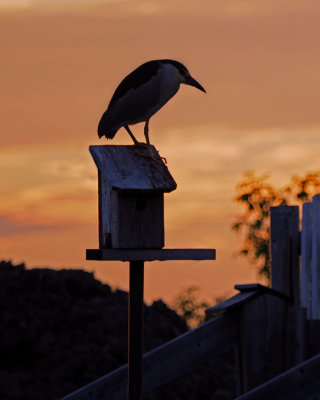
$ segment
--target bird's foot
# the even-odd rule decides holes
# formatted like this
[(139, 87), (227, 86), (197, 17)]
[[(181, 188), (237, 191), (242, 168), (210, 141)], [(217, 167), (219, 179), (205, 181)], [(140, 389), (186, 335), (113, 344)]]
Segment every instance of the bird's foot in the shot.
[(164, 162), (165, 166), (167, 163), (167, 159), (165, 157), (161, 157), (159, 153), (159, 151), (157, 151), (157, 155), (154, 157), (152, 157), (155, 161), (160, 162), (162, 165)]
[(143, 143), (142, 144), (141, 142), (142, 146), (138, 146), (148, 151), (146, 152), (141, 152), (138, 150), (136, 151), (138, 155), (139, 155), (146, 158), (150, 158), (154, 160), (156, 162), (162, 165), (163, 165), (163, 163), (167, 164), (167, 162), (166, 158), (160, 156), (158, 151), (154, 152), (152, 152), (151, 148), (148, 147), (147, 144)]
[(149, 146), (147, 144), (143, 142), (138, 142), (138, 141), (134, 143), (135, 146), (143, 148), (147, 148)]
[[(161, 157), (159, 152), (160, 151), (156, 150), (156, 153), (152, 153), (151, 156), (155, 161), (161, 162), (161, 165), (163, 161), (164, 164), (167, 164), (167, 159), (165, 157)], [(149, 148), (149, 150), (151, 154), (151, 150)], [(160, 161), (161, 159), (162, 161)]]
[(151, 158), (156, 162), (160, 164), (160, 165), (167, 164), (167, 162), (166, 158), (160, 156), (159, 151), (156, 152), (158, 153), (155, 153), (149, 154), (150, 158)]
[(161, 157), (161, 160), (165, 163), (163, 164), (167, 164), (167, 159), (165, 157)]

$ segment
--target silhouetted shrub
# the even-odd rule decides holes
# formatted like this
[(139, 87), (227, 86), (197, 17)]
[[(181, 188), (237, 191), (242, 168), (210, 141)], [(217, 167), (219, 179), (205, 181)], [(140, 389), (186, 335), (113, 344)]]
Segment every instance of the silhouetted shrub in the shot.
[[(93, 274), (80, 270), (26, 269), (23, 264), (14, 266), (9, 262), (1, 261), (0, 266), (0, 313), (1, 317), (0, 332), (0, 399), (7, 400), (56, 400), (78, 388), (102, 376), (127, 362), (127, 316), (128, 294), (120, 290), (113, 291), (109, 286), (94, 279)], [(187, 331), (187, 323), (159, 299), (150, 306), (145, 306), (145, 352), (162, 344)], [(168, 385), (158, 394), (154, 392), (151, 399), (181, 398), (178, 392), (178, 385)], [(188, 392), (188, 382), (203, 384), (200, 376), (206, 376), (206, 386), (211, 381), (210, 394), (216, 387), (215, 378), (200, 371), (193, 380), (186, 378), (182, 392)], [(186, 400), (194, 397), (182, 397)]]

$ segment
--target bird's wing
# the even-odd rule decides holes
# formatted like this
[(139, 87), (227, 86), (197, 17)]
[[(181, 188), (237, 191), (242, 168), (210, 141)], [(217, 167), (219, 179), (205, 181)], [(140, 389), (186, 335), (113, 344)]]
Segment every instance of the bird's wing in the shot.
[(160, 67), (159, 61), (154, 60), (143, 64), (136, 69), (132, 72), (125, 78), (122, 81), (117, 88), (109, 104), (108, 109), (112, 109), (117, 102), (125, 95), (131, 90), (137, 89), (142, 86), (147, 82), (151, 80), (154, 75), (156, 75)]

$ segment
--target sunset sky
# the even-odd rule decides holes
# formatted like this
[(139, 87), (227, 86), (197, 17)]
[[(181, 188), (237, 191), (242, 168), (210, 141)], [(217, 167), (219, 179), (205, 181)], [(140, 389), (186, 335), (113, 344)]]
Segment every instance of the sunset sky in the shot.
[[(178, 185), (177, 190), (165, 196), (166, 247), (208, 247), (217, 249), (217, 260), (213, 262), (185, 262), (147, 263), (145, 277), (145, 297), (148, 302), (161, 297), (168, 302), (184, 288), (194, 285), (200, 287), (200, 295), (209, 300), (224, 294), (231, 294), (234, 284), (257, 281), (256, 270), (244, 260), (233, 257), (240, 239), (229, 229), (234, 218), (242, 209), (234, 203), (235, 187), (245, 171), (268, 172), (271, 176), (270, 182), (277, 186), (287, 183), (292, 175), (320, 170), (320, 76), (320, 4), (318, 0), (140, 0), (78, 1), (0, 0), (0, 47), (1, 51), (0, 100), (0, 182), (0, 258), (26, 263), (28, 267), (42, 266), (84, 268), (112, 286), (128, 289), (128, 265), (124, 263), (85, 262), (85, 249), (98, 247), (97, 202), (97, 172), (88, 150), (89, 144), (106, 144), (98, 139), (96, 129), (99, 120), (120, 80), (139, 65), (150, 59), (172, 58), (184, 63), (192, 74), (207, 90), (207, 94), (186, 86), (159, 112), (150, 121), (150, 140), (168, 161), (168, 166)], [(110, 144), (131, 144), (130, 138), (123, 129)], [(143, 125), (133, 126), (133, 130), (142, 141)]]

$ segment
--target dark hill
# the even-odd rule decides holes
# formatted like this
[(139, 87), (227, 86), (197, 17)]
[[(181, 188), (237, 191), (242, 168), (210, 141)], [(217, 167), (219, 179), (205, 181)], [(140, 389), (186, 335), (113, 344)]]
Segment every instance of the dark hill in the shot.
[[(120, 366), (127, 363), (127, 310), (128, 294), (120, 290), (112, 291), (110, 287), (94, 279), (93, 274), (80, 270), (25, 269), (24, 264), (14, 266), (9, 262), (1, 261), (0, 266), (0, 313), (1, 317), (0, 334), (0, 400), (55, 400)], [(187, 331), (186, 323), (177, 314), (161, 301), (156, 301), (150, 306), (145, 306), (145, 352)], [(201, 387), (206, 386), (210, 393), (219, 385), (220, 379), (212, 376), (212, 367), (208, 376), (208, 371), (198, 371), (194, 380), (187, 377), (181, 395), (181, 379), (147, 396), (151, 399), (188, 399), (205, 398), (187, 394), (201, 392), (196, 386), (197, 381)]]

